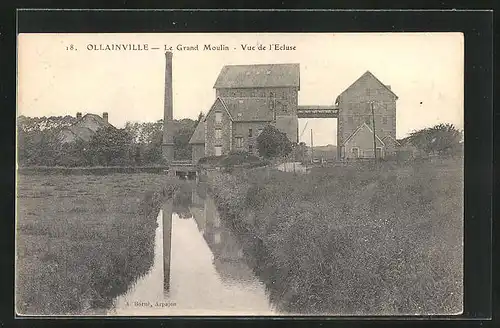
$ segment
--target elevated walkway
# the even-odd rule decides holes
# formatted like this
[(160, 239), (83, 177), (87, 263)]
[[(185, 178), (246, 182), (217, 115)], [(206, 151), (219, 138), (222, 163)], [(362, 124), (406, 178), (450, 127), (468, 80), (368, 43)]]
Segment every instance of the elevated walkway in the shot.
[(339, 110), (338, 106), (333, 106), (311, 105), (301, 105), (297, 107), (297, 114), (298, 118), (338, 118)]

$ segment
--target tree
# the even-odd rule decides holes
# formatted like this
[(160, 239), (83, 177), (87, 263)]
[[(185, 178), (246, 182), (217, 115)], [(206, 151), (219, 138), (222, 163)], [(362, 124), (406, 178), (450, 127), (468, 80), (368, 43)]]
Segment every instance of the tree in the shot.
[(414, 146), (428, 154), (437, 154), (441, 155), (448, 154), (452, 155), (459, 151), (460, 147), (461, 147), (462, 131), (458, 130), (453, 124), (439, 124), (429, 128), (427, 128), (413, 132), (404, 140), (411, 142)]
[(75, 118), (68, 115), (67, 116), (35, 117), (31, 117), (19, 116), (17, 120), (18, 145), (17, 149), (19, 165), (23, 166), (28, 165), (36, 165), (49, 166), (60, 165), (58, 161), (62, 154), (63, 149), (60, 141), (58, 135), (61, 130), (74, 122)]
[(196, 126), (204, 117), (204, 116), (203, 112), (200, 111), (200, 112), (196, 121)]
[(134, 156), (133, 155), (135, 165), (159, 163), (161, 159), (162, 129), (163, 131), (163, 120), (159, 120), (155, 122), (134, 123), (127, 122), (124, 129), (130, 134)]
[(89, 143), (89, 150), (92, 160), (92, 164), (97, 165), (111, 166), (128, 165), (131, 161), (131, 154), (132, 136), (124, 129), (118, 129), (111, 126), (100, 128), (94, 135), (93, 135)]
[(288, 138), (285, 133), (281, 132), (272, 125), (268, 125), (263, 129), (262, 133), (258, 136), (257, 141), (257, 145), (258, 151), (260, 155), (266, 158), (270, 158), (283, 157), (289, 154), (292, 150), (292, 142)]
[[(159, 120), (155, 122), (135, 123), (127, 122), (125, 129), (132, 137), (132, 142), (134, 145), (135, 149), (139, 148), (139, 154), (136, 154), (135, 158), (140, 158), (140, 163), (161, 163), (162, 158), (161, 149), (163, 138), (163, 120)], [(174, 157), (177, 159), (191, 159), (191, 147), (189, 141), (198, 122), (190, 119), (173, 120)]]
[(174, 159), (191, 159), (192, 153), (191, 146), (189, 143), (190, 138), (194, 132), (197, 122), (193, 120), (189, 119), (183, 119), (179, 120), (174, 120)]
[(91, 159), (89, 149), (89, 143), (81, 139), (77, 139), (70, 143), (62, 144), (60, 150), (59, 155), (57, 159), (57, 165), (73, 167), (82, 166), (87, 166), (91, 165)]

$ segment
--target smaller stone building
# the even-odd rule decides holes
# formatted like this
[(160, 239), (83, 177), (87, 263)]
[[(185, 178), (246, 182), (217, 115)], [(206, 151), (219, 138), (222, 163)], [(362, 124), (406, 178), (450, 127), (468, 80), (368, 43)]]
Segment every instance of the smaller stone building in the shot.
[(394, 138), (390, 135), (387, 135), (381, 139), (384, 142), (385, 146), (385, 156), (388, 157), (392, 157), (397, 155), (397, 152), (400, 146), (399, 142)]
[[(365, 123), (363, 123), (345, 140), (344, 144), (342, 157), (346, 159), (359, 159), (374, 158), (374, 136), (373, 131), (369, 125)], [(385, 155), (385, 143), (377, 136), (375, 136), (375, 141), (377, 154), (377, 158), (383, 158)]]

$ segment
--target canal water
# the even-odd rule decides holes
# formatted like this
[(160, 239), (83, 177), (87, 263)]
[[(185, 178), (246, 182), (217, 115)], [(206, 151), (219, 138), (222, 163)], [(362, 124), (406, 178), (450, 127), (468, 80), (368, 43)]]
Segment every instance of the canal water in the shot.
[(157, 219), (158, 225), (155, 236), (154, 264), (146, 275), (138, 280), (125, 294), (115, 299), (114, 305), (108, 314), (119, 316), (133, 316), (137, 315), (158, 316), (210, 315), (217, 316), (240, 315), (277, 315), (276, 311), (270, 303), (264, 284), (256, 277), (246, 263), (245, 255), (237, 241), (221, 221), (213, 200), (205, 193), (198, 193), (195, 187), (190, 196), (189, 205), (180, 206), (171, 199), (163, 205)]

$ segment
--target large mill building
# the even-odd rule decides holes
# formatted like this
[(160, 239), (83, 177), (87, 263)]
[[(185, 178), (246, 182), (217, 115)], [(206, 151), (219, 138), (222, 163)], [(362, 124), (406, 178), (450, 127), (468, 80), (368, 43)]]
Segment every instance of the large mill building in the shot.
[(298, 142), (298, 118), (297, 114), (298, 94), (300, 87), (300, 71), (299, 64), (269, 64), (267, 65), (229, 65), (223, 67), (214, 85), (216, 92), (216, 99), (207, 114), (197, 127), (190, 141), (193, 148), (193, 161), (197, 162), (200, 157), (227, 154), (232, 151), (246, 151), (257, 154), (256, 139), (266, 125), (273, 124), (280, 130), (285, 133), (291, 141)]

